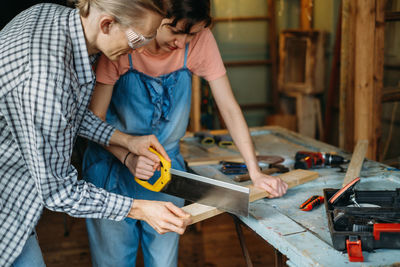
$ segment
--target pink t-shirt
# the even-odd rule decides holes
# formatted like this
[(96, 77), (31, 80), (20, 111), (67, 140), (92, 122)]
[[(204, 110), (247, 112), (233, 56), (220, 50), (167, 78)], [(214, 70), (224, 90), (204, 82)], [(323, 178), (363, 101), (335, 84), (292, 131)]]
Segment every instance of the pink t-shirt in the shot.
[[(187, 62), (188, 69), (193, 73), (209, 81), (215, 80), (225, 75), (226, 71), (215, 40), (210, 30), (207, 28), (200, 32), (190, 41), (189, 46)], [(150, 76), (157, 77), (161, 75), (170, 73), (183, 67), (184, 61), (185, 49), (177, 49), (169, 53), (161, 55), (155, 55), (145, 49), (140, 53), (135, 50), (132, 52), (133, 68)], [(129, 62), (128, 55), (121, 56), (118, 61), (110, 61), (103, 54), (100, 58), (96, 69), (97, 81), (104, 84), (114, 85), (121, 75), (127, 72), (129, 68)]]

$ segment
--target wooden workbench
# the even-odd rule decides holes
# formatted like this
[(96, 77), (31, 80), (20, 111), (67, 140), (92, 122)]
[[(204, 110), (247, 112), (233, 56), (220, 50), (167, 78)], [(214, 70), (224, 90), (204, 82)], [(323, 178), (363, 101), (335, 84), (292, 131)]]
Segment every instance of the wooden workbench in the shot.
[[(301, 211), (297, 206), (312, 195), (323, 195), (323, 188), (340, 188), (346, 173), (338, 168), (325, 168), (317, 170), (321, 176), (313, 181), (289, 189), (286, 195), (278, 199), (262, 199), (251, 203), (248, 217), (239, 217), (241, 221), (288, 258), (287, 266), (384, 266), (391, 265), (395, 263), (400, 264), (400, 250), (378, 249), (373, 253), (363, 251), (364, 263), (350, 263), (347, 254), (333, 249), (325, 209), (323, 205), (310, 212)], [(307, 150), (329, 152), (335, 152), (349, 159), (351, 155), (335, 147), (300, 135), (279, 127), (268, 127), (252, 128), (251, 133), (258, 154), (273, 155), (279, 155), (285, 158), (284, 164), (293, 169), (294, 155), (299, 150)], [(357, 187), (358, 190), (391, 190), (400, 187), (400, 172), (392, 169), (385, 165), (372, 161), (366, 160), (360, 173), (361, 181)], [(196, 173), (217, 179), (233, 182), (232, 178), (221, 173), (217, 164), (209, 164), (201, 165), (197, 159), (206, 159), (207, 149), (200, 148), (195, 138), (188, 136), (182, 140), (182, 152), (185, 158), (192, 162), (197, 162), (190, 167)], [(222, 150), (210, 149), (212, 155), (224, 155), (235, 159), (235, 150)]]

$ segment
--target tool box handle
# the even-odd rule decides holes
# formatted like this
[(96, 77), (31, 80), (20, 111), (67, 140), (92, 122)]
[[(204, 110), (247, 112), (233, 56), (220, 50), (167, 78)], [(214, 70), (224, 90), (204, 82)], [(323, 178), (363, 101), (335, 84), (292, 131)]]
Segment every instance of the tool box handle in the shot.
[(348, 256), (350, 262), (363, 262), (364, 260), (364, 258), (362, 253), (362, 249), (361, 240), (359, 240), (357, 236), (349, 236), (349, 239), (346, 240), (346, 245)]
[(386, 232), (384, 233), (400, 232), (400, 223), (378, 223), (373, 225), (373, 235), (375, 240), (379, 240), (380, 238), (380, 233)]
[(156, 192), (160, 192), (164, 187), (171, 179), (170, 169), (171, 167), (171, 162), (168, 161), (160, 154), (157, 151), (150, 147), (149, 150), (150, 151), (155, 154), (160, 158), (161, 164), (160, 177), (158, 177), (156, 182), (154, 184), (150, 184), (147, 180), (142, 180), (138, 178), (135, 177), (135, 181), (142, 186), (147, 189)]

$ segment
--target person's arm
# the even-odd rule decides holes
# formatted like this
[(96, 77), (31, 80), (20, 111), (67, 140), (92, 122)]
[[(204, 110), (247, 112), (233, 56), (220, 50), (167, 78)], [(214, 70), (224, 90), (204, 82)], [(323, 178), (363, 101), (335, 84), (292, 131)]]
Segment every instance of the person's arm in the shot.
[[(116, 220), (121, 220), (127, 217), (144, 220), (154, 227), (160, 233), (172, 231), (182, 234), (190, 221), (190, 215), (181, 210), (170, 203), (161, 203), (136, 200), (109, 192), (83, 180), (78, 180), (78, 171), (70, 164), (71, 152), (75, 135), (74, 125), (69, 123), (72, 115), (65, 110), (65, 101), (69, 96), (63, 94), (65, 90), (57, 87), (56, 83), (46, 79), (39, 80), (30, 80), (24, 85), (15, 89), (7, 95), (1, 108), (2, 113), (9, 122), (8, 126), (10, 131), (13, 135), (26, 167), (26, 173), (35, 184), (38, 197), (45, 207), (53, 211), (64, 212), (74, 217), (97, 218)], [(29, 200), (26, 204), (30, 206)]]
[[(154, 173), (154, 172), (159, 165), (159, 158), (154, 154), (148, 151), (148, 145), (159, 143), (154, 135), (137, 137), (135, 139), (142, 142), (143, 151), (134, 152), (125, 148), (125, 145), (118, 144), (118, 135), (123, 133), (116, 131), (110, 140), (110, 145), (104, 147), (112, 154), (128, 167), (132, 174), (141, 179), (149, 179)], [(106, 114), (111, 100), (113, 89), (113, 85), (100, 83), (98, 81), (94, 89), (89, 108), (97, 117), (104, 121), (106, 118)], [(170, 160), (163, 148), (159, 146), (152, 145), (160, 152), (164, 151), (163, 157)], [(128, 154), (129, 150), (134, 153)], [(136, 148), (141, 144), (137, 144)], [(146, 139), (148, 140), (146, 144)]]
[(219, 110), (225, 122), (231, 136), (243, 157), (248, 168), (250, 176), (254, 185), (268, 191), (271, 195), (271, 197), (279, 197), (286, 193), (287, 188), (287, 184), (278, 178), (261, 173), (256, 157), (253, 143), (246, 122), (239, 106), (233, 94), (227, 75), (225, 75), (217, 79), (209, 82), (213, 95)]

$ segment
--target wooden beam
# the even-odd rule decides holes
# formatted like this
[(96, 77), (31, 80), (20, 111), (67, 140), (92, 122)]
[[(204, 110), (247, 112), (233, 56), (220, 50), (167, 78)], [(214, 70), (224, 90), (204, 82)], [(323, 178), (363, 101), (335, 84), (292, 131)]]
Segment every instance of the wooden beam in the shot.
[(353, 154), (344, 179), (343, 186), (345, 186), (346, 185), (359, 176), (368, 147), (368, 140), (359, 140), (353, 152)]
[(300, 19), (300, 28), (303, 30), (310, 30), (312, 27), (313, 14), (313, 10), (312, 5), (313, 7), (312, 0), (299, 0), (301, 1), (300, 6), (301, 4)]
[(391, 102), (400, 101), (400, 86), (398, 87), (385, 87), (383, 91), (382, 97), (382, 101), (383, 103), (387, 102)]
[(374, 74), (373, 78), (374, 82), (374, 88), (373, 103), (374, 109), (370, 111), (374, 112), (374, 119), (372, 127), (372, 133), (374, 140), (373, 146), (369, 152), (367, 156), (368, 157), (376, 161), (381, 155), (380, 147), (382, 132), (382, 124), (381, 120), (382, 108), (383, 81), (384, 69), (384, 51), (385, 29), (385, 14), (386, 0), (376, 0), (375, 8), (376, 12), (375, 21), (374, 59)]
[(377, 0), (373, 1), (367, 0), (356, 0), (357, 14), (355, 24), (356, 29), (355, 34), (355, 91), (354, 95), (355, 105), (354, 138), (356, 141), (364, 139), (369, 141), (369, 145), (366, 157), (376, 160), (378, 151), (378, 144), (380, 128), (382, 79), (383, 75), (383, 54), (384, 32), (384, 23), (383, 0)]
[(373, 130), (374, 115), (376, 114), (376, 109), (373, 105), (375, 96), (374, 87), (374, 56), (374, 51), (375, 6), (375, 1), (367, 0), (356, 0), (356, 6), (357, 14), (355, 24), (356, 29), (355, 32), (355, 87), (354, 99), (355, 103), (354, 137), (356, 141), (364, 139), (369, 141), (371, 149), (368, 153), (369, 157), (374, 158), (372, 149), (375, 145)]
[(354, 22), (356, 14), (355, 0), (342, 0), (342, 14), (341, 35), (340, 78), (339, 117), (339, 147), (350, 152), (354, 147), (354, 52), (355, 24)]
[(272, 61), (268, 59), (266, 60), (251, 60), (233, 61), (225, 61), (224, 64), (227, 67), (233, 67), (250, 66), (267, 65), (271, 65), (272, 63)]
[(322, 140), (328, 143), (330, 142), (331, 135), (333, 126), (332, 117), (332, 111), (336, 102), (339, 99), (336, 97), (338, 93), (339, 81), (340, 51), (341, 39), (342, 9), (340, 5), (340, 8), (336, 28), (335, 40), (333, 52), (333, 57), (331, 65), (331, 70), (329, 80), (329, 86), (327, 94), (325, 112), (325, 118), (324, 129), (325, 129)]
[(380, 121), (381, 113), (381, 95), (383, 84), (383, 60), (384, 30), (384, 12), (385, 0), (343, 0), (342, 5), (342, 32), (341, 61), (340, 102), (339, 137), (339, 146), (345, 150), (350, 151), (358, 140), (368, 140), (370, 144), (368, 148), (367, 157), (374, 160), (377, 158), (380, 138), (380, 133), (381, 125)]
[[(197, 203), (193, 203), (182, 208), (191, 215), (192, 223), (193, 224), (225, 212), (214, 207), (204, 205)], [(320, 176), (318, 172), (311, 171), (298, 169), (299, 170), (294, 170), (287, 173), (281, 174), (277, 176), (287, 183), (289, 188), (314, 180)], [(252, 202), (263, 198), (268, 197), (269, 194), (265, 191), (261, 189), (257, 188), (252, 185), (249, 185), (250, 191), (249, 201)]]
[(191, 102), (192, 102), (191, 106), (190, 123), (191, 128), (190, 130), (194, 132), (197, 132), (201, 130), (201, 81), (200, 77), (196, 75), (192, 75), (192, 98)]
[(395, 11), (389, 12), (389, 11), (385, 13), (385, 21), (400, 21), (400, 11)]
[(222, 17), (214, 18), (213, 21), (216, 22), (238, 22), (257, 21), (266, 21), (270, 20), (270, 16), (243, 16), (239, 17)]
[(278, 113), (280, 108), (279, 103), (279, 95), (277, 82), (278, 72), (278, 52), (277, 33), (276, 18), (275, 20), (276, 9), (275, 0), (268, 0), (268, 16), (271, 18), (268, 24), (268, 33), (269, 47), (271, 66), (270, 86), (271, 86), (272, 103), (274, 103), (274, 113)]

